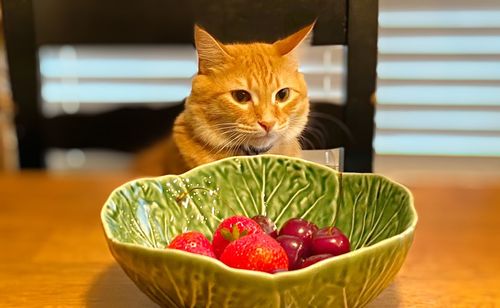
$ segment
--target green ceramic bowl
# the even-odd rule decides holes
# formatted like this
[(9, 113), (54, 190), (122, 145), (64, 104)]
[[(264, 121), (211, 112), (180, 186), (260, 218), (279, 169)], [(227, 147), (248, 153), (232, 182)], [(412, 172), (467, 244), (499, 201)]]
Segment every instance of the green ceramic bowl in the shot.
[[(113, 191), (102, 210), (101, 217), (108, 243), (113, 256), (136, 285), (156, 303), (170, 307), (362, 307), (376, 297), (392, 280), (402, 265), (411, 245), (417, 218), (411, 194), (405, 187), (379, 175), (339, 173), (324, 166), (298, 159), (269, 155), (230, 158), (196, 168), (180, 176), (167, 175), (162, 177), (141, 179), (127, 183)], [(174, 236), (187, 230), (198, 230), (210, 237), (221, 220), (235, 214), (242, 214), (249, 217), (259, 214), (266, 214), (280, 227), (288, 218), (297, 217), (308, 219), (320, 226), (336, 225), (348, 235), (353, 251), (315, 264), (305, 269), (275, 274), (270, 274), (230, 268), (217, 260), (207, 257), (164, 248)]]

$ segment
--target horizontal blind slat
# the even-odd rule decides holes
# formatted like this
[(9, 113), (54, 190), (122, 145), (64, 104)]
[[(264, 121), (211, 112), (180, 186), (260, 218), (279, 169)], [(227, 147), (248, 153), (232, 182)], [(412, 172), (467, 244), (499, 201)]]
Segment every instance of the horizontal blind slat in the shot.
[(482, 131), (490, 132), (491, 131), (496, 131), (500, 132), (500, 111), (463, 110), (413, 110), (410, 107), (406, 110), (377, 110), (375, 117), (378, 129), (425, 130), (431, 130)]
[(382, 154), (415, 155), (440, 155), (481, 156), (489, 157), (494, 156), (500, 156), (500, 135), (494, 136), (477, 136), (434, 134), (402, 133), (387, 133), (378, 131), (376, 135), (374, 143), (377, 153)]
[(488, 86), (440, 86), (430, 85), (424, 86), (410, 85), (398, 86), (379, 86), (377, 92), (377, 102), (380, 104), (400, 104), (444, 105), (465, 105), (488, 106), (500, 106), (500, 87)]
[(379, 79), (430, 80), (500, 80), (500, 62), (494, 61), (455, 61), (451, 60), (437, 61), (390, 61), (387, 60), (379, 62), (377, 70)]
[(442, 28), (457, 28), (461, 29), (480, 28), (500, 28), (500, 10), (446, 10), (419, 10), (413, 10), (411, 11), (381, 11), (379, 15), (379, 24), (381, 28), (409, 29), (416, 28), (427, 28), (431, 29)]
[(380, 37), (378, 43), (379, 53), (384, 54), (454, 54), (465, 55), (500, 54), (500, 40), (498, 36), (394, 36), (390, 37)]

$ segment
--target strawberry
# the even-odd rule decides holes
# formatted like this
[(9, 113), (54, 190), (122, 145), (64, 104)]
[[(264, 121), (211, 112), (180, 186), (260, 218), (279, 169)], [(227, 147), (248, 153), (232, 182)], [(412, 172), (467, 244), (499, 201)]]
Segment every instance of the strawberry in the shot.
[(259, 224), (253, 220), (244, 216), (232, 216), (222, 221), (214, 233), (212, 242), (214, 250), (215, 255), (219, 257), (229, 243), (247, 235), (264, 232)]
[(190, 231), (176, 236), (168, 246), (167, 248), (176, 249), (193, 253), (207, 256), (215, 258), (212, 245), (208, 239), (201, 233), (197, 231)]
[(273, 273), (288, 269), (288, 257), (285, 251), (277, 241), (270, 236), (264, 233), (258, 233), (256, 234), (248, 235), (232, 242), (226, 247), (219, 260), (231, 267), (235, 268), (259, 271)]

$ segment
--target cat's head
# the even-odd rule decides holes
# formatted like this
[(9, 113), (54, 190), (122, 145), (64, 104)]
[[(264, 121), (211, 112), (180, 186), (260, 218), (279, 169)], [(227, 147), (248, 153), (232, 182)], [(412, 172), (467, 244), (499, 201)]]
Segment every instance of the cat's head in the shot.
[(189, 121), (194, 123), (193, 128), (196, 135), (209, 145), (216, 148), (237, 149), (243, 147), (249, 147), (262, 152), (280, 142), (289, 142), (296, 139), (302, 132), (307, 122), (309, 107), (307, 88), (303, 75), (298, 71), (298, 62), (294, 51), (312, 30), (312, 24), (283, 39), (279, 40), (272, 44), (260, 43), (238, 44), (222, 44), (207, 32), (195, 25), (195, 43), (198, 55), (198, 74), (193, 78), (191, 94), (186, 104), (186, 115)]

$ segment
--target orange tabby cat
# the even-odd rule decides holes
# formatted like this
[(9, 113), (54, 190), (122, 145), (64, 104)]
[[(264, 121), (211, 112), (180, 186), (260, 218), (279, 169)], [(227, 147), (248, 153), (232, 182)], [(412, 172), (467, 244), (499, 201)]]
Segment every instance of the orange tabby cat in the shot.
[(298, 63), (294, 51), (312, 29), (312, 24), (287, 37), (272, 44), (259, 43), (241, 44), (222, 44), (200, 27), (195, 26), (195, 43), (198, 55), (198, 74), (192, 79), (192, 91), (185, 104), (185, 109), (176, 119), (171, 136), (139, 155), (136, 166), (140, 171), (151, 175), (166, 174), (179, 174), (199, 165), (231, 156), (269, 153), (293, 156), (299, 156), (301, 151), (298, 139), (307, 122), (309, 107), (306, 84), (302, 75), (298, 70)]

